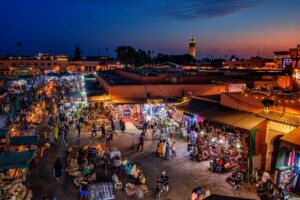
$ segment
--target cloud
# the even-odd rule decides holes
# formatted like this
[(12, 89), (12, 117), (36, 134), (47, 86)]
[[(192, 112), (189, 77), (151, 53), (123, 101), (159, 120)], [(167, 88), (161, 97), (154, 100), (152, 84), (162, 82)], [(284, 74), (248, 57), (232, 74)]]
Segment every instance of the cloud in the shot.
[(67, 3), (71, 5), (79, 3), (83, 5), (102, 6), (109, 5), (125, 7), (130, 8), (134, 12), (150, 15), (152, 17), (163, 17), (171, 19), (182, 20), (186, 21), (203, 19), (204, 18), (210, 18), (223, 16), (238, 12), (244, 10), (260, 6), (263, 4), (273, 0), (52, 0), (54, 1)]
[(181, 20), (200, 20), (198, 19), (217, 17), (227, 15), (241, 11), (247, 9), (259, 6), (266, 2), (271, 0), (138, 0), (126, 0), (128, 1), (120, 0), (116, 0), (114, 1), (125, 5), (130, 6), (134, 6), (137, 8), (143, 8), (145, 12), (146, 12), (152, 16), (161, 16), (172, 19)]

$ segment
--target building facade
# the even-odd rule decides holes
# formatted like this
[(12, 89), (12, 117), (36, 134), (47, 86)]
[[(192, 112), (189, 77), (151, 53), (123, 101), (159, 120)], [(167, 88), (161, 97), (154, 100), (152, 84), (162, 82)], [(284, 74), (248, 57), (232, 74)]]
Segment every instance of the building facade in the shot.
[(194, 58), (196, 58), (196, 41), (194, 37), (195, 36), (192, 36), (189, 43), (189, 55), (190, 55)]
[(24, 75), (43, 74), (49, 72), (90, 72), (102, 70), (111, 70), (124, 67), (116, 60), (111, 60), (107, 58), (104, 58), (96, 60), (85, 60), (75, 61), (69, 60), (67, 56), (63, 55), (54, 56), (47, 54), (41, 54), (31, 57), (4, 57), (0, 58), (0, 75), (6, 76), (7, 75)]

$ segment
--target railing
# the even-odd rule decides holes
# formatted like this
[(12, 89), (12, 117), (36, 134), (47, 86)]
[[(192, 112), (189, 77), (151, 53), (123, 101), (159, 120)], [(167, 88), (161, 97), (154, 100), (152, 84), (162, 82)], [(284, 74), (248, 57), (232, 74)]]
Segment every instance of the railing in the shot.
[(247, 89), (243, 90), (244, 93), (253, 94), (264, 95), (271, 96), (275, 96), (279, 98), (287, 98), (296, 99), (300, 99), (300, 93), (298, 92), (293, 92), (278, 90), (274, 90), (270, 91), (266, 90), (260, 90), (254, 89), (252, 90)]

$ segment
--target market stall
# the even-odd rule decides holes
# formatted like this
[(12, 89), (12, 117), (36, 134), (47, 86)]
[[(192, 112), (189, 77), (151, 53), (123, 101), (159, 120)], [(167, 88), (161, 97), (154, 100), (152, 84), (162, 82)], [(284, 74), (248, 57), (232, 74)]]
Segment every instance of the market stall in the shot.
[(267, 123), (265, 119), (258, 117), (251, 113), (243, 111), (236, 110), (205, 99), (192, 99), (176, 106), (178, 109), (184, 111), (184, 115), (187, 115), (188, 133), (189, 140), (188, 149), (191, 153), (192, 158), (199, 161), (208, 159), (212, 162), (210, 166), (213, 171), (223, 172), (233, 170), (237, 168), (246, 171), (253, 168), (253, 156), (262, 153), (262, 149), (263, 143), (262, 139), (264, 136)]
[(10, 145), (12, 146), (29, 145), (37, 145), (39, 140), (39, 135), (35, 136), (19, 136), (11, 137)]
[(300, 129), (299, 127), (286, 134), (280, 138), (280, 145), (278, 148), (278, 153), (276, 162), (274, 179), (274, 183), (279, 187), (285, 188), (285, 192), (289, 193), (293, 191), (299, 191), (300, 187), (300, 180), (299, 176), (300, 172), (300, 154), (299, 149), (300, 151), (300, 137), (299, 135)]
[(27, 114), (26, 117), (29, 123), (38, 124), (40, 124), (44, 122), (45, 120), (45, 116), (49, 113), (45, 110), (43, 110), (41, 105), (39, 104), (34, 104), (36, 105), (31, 105), (31, 109), (30, 110)]
[(1, 199), (7, 199), (7, 198), (19, 200), (30, 200), (32, 197), (32, 191), (26, 188), (23, 183), (26, 179), (27, 174), (27, 170), (29, 166), (31, 161), (34, 157), (36, 153), (35, 151), (25, 151), (23, 152), (6, 152), (0, 153), (0, 170), (3, 170), (0, 174)]

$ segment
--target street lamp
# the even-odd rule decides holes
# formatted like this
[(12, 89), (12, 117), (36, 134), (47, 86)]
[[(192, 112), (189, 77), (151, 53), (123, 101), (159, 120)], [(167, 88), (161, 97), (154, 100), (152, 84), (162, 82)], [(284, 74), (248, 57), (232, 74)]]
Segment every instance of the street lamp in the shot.
[(298, 68), (298, 53), (300, 46), (300, 44), (298, 44), (296, 50), (296, 67), (294, 68)]

